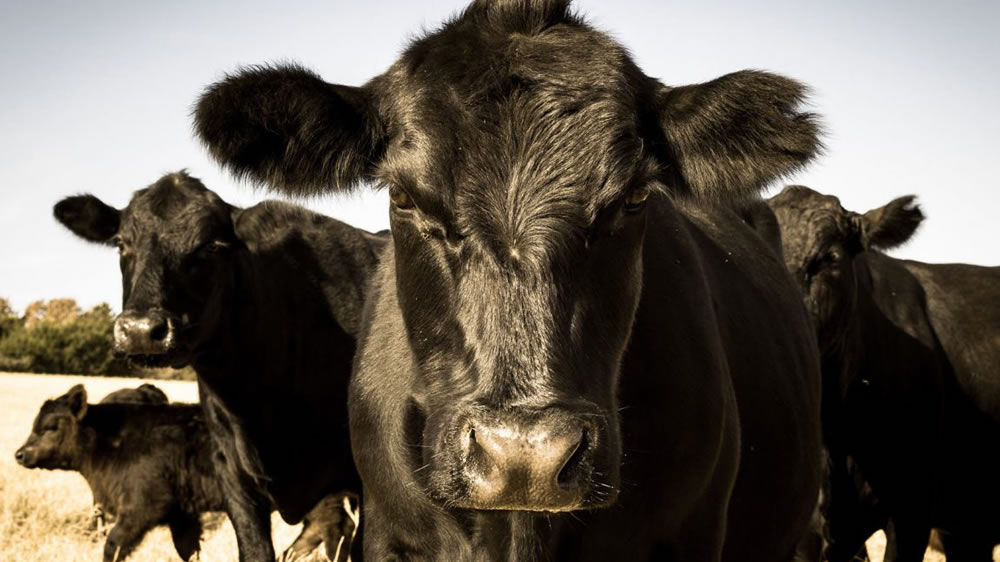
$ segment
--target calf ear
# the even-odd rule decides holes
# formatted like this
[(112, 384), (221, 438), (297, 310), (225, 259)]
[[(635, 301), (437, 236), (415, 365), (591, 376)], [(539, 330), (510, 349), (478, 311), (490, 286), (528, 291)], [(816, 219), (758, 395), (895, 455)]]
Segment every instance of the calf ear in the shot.
[(56, 204), (53, 210), (55, 218), (75, 234), (89, 241), (112, 245), (111, 239), (118, 233), (120, 224), (120, 211), (109, 206), (93, 195), (88, 194), (65, 198)]
[(370, 177), (383, 149), (384, 141), (383, 127), (375, 109), (373, 88), (329, 84), (314, 73), (295, 65), (248, 67), (207, 88), (198, 101), (193, 111), (195, 130), (214, 158), (237, 177), (290, 194), (301, 195), (333, 190), (347, 190)]
[(87, 402), (87, 392), (82, 384), (77, 384), (70, 389), (65, 395), (66, 401), (72, 414), (78, 420), (83, 418), (86, 413), (88, 405)]
[(670, 152), (671, 183), (679, 190), (709, 201), (725, 201), (757, 194), (768, 183), (799, 170), (822, 149), (819, 124), (814, 114), (800, 111), (799, 106), (807, 96), (803, 84), (784, 77), (759, 71), (740, 71), (702, 84), (660, 89), (657, 101), (660, 126)]
[(912, 195), (896, 198), (886, 205), (869, 211), (863, 214), (854, 216), (861, 244), (863, 248), (889, 249), (900, 245), (909, 240), (924, 219), (924, 215), (915, 201), (916, 197)]

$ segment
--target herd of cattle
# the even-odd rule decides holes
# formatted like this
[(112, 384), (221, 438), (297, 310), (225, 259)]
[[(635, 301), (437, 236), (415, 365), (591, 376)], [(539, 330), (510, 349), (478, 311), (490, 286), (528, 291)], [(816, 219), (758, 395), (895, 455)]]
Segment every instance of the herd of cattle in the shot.
[(622, 46), (585, 24), (562, 0), (477, 0), (453, 20), (414, 42), (391, 68), (359, 88), (330, 84), (297, 65), (247, 67), (206, 89), (194, 109), (195, 130), (214, 158), (236, 176), (297, 197), (377, 183), (389, 190), (391, 232), (371, 234), (291, 204), (269, 200), (248, 208), (234, 208), (185, 172), (166, 175), (117, 209), (90, 195), (68, 197), (54, 206), (57, 219), (83, 239), (119, 248), (124, 299), (114, 332), (115, 350), (149, 364), (194, 367), (201, 406), (170, 404), (147, 388), (142, 405), (115, 398), (90, 405), (81, 386), (43, 405), (18, 460), (26, 466), (80, 470), (98, 504), (117, 519), (106, 540), (105, 560), (122, 560), (152, 525), (168, 524), (182, 559), (198, 552), (199, 512), (223, 509), (234, 524), (241, 561), (274, 560), (269, 513), (307, 523), (294, 554), (310, 551), (322, 540), (332, 560), (543, 561), (848, 561), (864, 555), (864, 540), (880, 528), (888, 534), (886, 561), (921, 561), (932, 528), (938, 529), (949, 561), (989, 560), (1000, 535), (1000, 268), (897, 260), (880, 252), (906, 242), (924, 218), (911, 196), (861, 214), (845, 210), (836, 198), (795, 185), (762, 202), (762, 187), (806, 165), (821, 149), (816, 117), (799, 109), (805, 87), (779, 75), (743, 70), (703, 84), (671, 87), (641, 73)]

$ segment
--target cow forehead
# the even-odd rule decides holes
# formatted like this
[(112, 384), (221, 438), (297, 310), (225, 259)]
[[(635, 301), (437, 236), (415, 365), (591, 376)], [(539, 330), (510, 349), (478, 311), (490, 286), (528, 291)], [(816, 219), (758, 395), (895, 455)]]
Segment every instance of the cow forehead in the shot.
[(807, 188), (797, 187), (788, 189), (772, 199), (772, 207), (781, 227), (786, 259), (802, 261), (821, 252), (833, 242), (843, 239), (847, 234), (848, 212), (842, 207), (838, 198), (816, 192)]
[(642, 158), (640, 91), (648, 82), (619, 44), (575, 21), (530, 34), (502, 30), (463, 30), (462, 21), (413, 45), (387, 75), (389, 111), (396, 138), (376, 174), (383, 183), (422, 192), (450, 215), (450, 219), (465, 231), (490, 222), (493, 228), (515, 237), (516, 224), (528, 229), (533, 217), (565, 216), (572, 222), (585, 223), (629, 187), (654, 175), (652, 160)]
[(37, 432), (54, 417), (63, 417), (72, 415), (69, 408), (64, 402), (57, 400), (47, 400), (41, 407), (33, 425), (34, 432)]
[(227, 206), (199, 183), (193, 186), (183, 183), (175, 183), (174, 179), (168, 176), (169, 181), (162, 180), (147, 188), (136, 192), (122, 216), (122, 233), (134, 241), (141, 241), (154, 237), (163, 244), (186, 246), (210, 236), (229, 221)]

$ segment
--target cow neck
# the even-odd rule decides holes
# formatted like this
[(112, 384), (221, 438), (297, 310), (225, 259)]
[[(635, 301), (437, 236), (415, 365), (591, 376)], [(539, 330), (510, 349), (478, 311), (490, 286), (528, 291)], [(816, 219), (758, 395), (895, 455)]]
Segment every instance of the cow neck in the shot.
[[(239, 258), (234, 272), (233, 289), (223, 309), (231, 312), (223, 315), (224, 319), (218, 331), (219, 336), (205, 347), (211, 351), (202, 354), (194, 361), (193, 368), (203, 380), (231, 406), (251, 394), (269, 394), (272, 390), (269, 385), (298, 378), (303, 366), (317, 364), (308, 357), (300, 357), (304, 353), (315, 353), (320, 346), (301, 345), (306, 336), (294, 328), (301, 323), (300, 314), (313, 312), (307, 307), (297, 306), (306, 290), (316, 290), (304, 276), (295, 275), (295, 269), (279, 259), (269, 258), (256, 253), (249, 253)], [(260, 400), (249, 400), (248, 404), (260, 404)]]

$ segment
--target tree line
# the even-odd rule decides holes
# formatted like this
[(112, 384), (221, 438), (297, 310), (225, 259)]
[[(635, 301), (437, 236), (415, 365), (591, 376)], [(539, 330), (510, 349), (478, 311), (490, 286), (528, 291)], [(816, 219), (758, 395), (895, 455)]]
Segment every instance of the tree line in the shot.
[(116, 356), (112, 349), (113, 328), (115, 316), (108, 304), (102, 303), (88, 310), (82, 310), (74, 299), (64, 298), (36, 301), (28, 305), (22, 314), (18, 314), (7, 299), (0, 297), (0, 371), (118, 376), (135, 376), (161, 378), (193, 378), (187, 370), (177, 371), (170, 369), (147, 369), (129, 362), (126, 358)]

